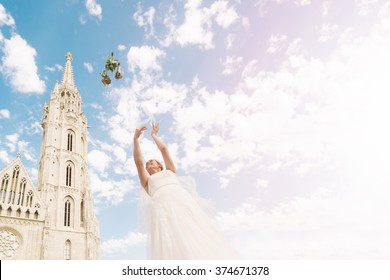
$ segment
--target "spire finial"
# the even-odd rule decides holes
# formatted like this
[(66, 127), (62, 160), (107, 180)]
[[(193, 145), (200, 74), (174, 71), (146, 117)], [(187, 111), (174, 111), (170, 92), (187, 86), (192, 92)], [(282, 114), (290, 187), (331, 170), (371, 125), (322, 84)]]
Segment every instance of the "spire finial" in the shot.
[(73, 71), (71, 61), (72, 63), (72, 55), (69, 51), (66, 55), (66, 61), (65, 68), (63, 74), (62, 85), (69, 85), (72, 87), (76, 86), (74, 84), (74, 82)]
[(68, 61), (72, 61), (72, 55), (69, 51), (66, 56), (66, 60)]

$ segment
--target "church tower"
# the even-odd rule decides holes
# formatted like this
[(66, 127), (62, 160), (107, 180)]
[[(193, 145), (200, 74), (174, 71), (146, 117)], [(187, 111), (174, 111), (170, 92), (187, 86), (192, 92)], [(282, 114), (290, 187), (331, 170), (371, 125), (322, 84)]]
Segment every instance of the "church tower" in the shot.
[(87, 163), (87, 120), (81, 109), (81, 97), (74, 83), (72, 64), (72, 55), (68, 52), (61, 84), (57, 82), (50, 96), (50, 100), (44, 105), (42, 124), (43, 131), (39, 163), (37, 189), (33, 184), (19, 154), (16, 159), (0, 171), (0, 259), (98, 259), (100, 239), (99, 234), (99, 224), (94, 214), (91, 190), (89, 186)]
[(46, 207), (45, 223), (43, 232), (42, 259), (99, 259), (99, 226), (93, 210), (91, 191), (89, 186), (87, 164), (87, 120), (81, 109), (81, 97), (74, 83), (72, 64), (72, 56), (69, 52), (66, 56), (66, 61), (61, 84), (57, 82), (50, 96), (50, 100), (44, 105), (42, 124), (43, 132), (39, 162), (38, 181), (38, 191), (42, 200)]

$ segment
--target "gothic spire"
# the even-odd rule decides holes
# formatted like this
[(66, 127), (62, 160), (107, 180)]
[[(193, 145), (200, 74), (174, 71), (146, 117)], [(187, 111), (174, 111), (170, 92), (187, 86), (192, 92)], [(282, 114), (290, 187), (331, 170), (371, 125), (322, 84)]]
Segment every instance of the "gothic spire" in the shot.
[(72, 60), (72, 56), (70, 52), (68, 52), (66, 56), (66, 63), (65, 68), (63, 73), (62, 84), (60, 85), (64, 86), (69, 85), (67, 86), (75, 87), (74, 83), (73, 70), (71, 62)]

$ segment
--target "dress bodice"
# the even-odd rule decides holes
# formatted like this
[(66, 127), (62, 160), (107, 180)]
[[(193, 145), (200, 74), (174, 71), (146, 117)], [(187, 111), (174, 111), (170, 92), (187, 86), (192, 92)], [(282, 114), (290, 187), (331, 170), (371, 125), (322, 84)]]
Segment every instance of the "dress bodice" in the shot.
[(169, 170), (164, 170), (151, 175), (148, 179), (148, 191), (151, 196), (153, 196), (156, 192), (162, 188), (167, 186), (174, 187), (179, 187), (180, 185), (179, 181), (176, 175), (176, 174)]

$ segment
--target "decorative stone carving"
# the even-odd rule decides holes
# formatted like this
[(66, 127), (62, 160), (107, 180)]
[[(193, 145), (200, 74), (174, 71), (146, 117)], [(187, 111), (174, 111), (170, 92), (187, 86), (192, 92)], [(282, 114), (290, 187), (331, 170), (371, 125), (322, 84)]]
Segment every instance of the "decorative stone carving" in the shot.
[(0, 259), (9, 259), (13, 257), (20, 246), (20, 241), (16, 235), (14, 233), (4, 229), (0, 231)]

